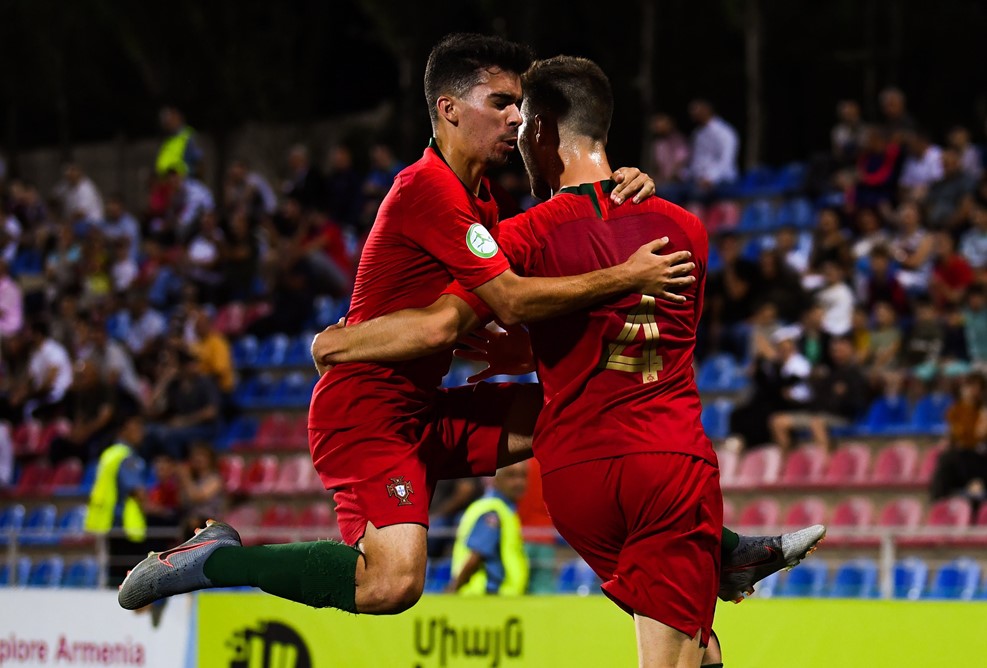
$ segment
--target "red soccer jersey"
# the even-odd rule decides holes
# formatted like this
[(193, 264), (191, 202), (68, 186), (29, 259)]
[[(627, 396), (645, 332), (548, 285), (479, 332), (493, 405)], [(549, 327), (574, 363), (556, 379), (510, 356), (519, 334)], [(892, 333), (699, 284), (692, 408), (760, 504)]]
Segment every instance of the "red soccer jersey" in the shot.
[(528, 326), (546, 399), (534, 436), (534, 449), (544, 473), (589, 460), (645, 452), (673, 452), (694, 455), (715, 463), (715, 454), (700, 422), (701, 405), (692, 367), (698, 321), (700, 317), (708, 253), (708, 234), (699, 219), (677, 206), (653, 196), (638, 205), (614, 206), (607, 195), (615, 185), (611, 180), (564, 189), (549, 201), (499, 224), (498, 242), (516, 270), (524, 275), (554, 277), (580, 274), (622, 263), (642, 245), (666, 235), (670, 240), (664, 252), (691, 250), (698, 280), (683, 293), (687, 300), (680, 304), (634, 293), (599, 306)]
[[(361, 257), (347, 319), (350, 325), (406, 308), (425, 307), (433, 302), (453, 278), (472, 290), (507, 270), (509, 265), (488, 232), (497, 222), (497, 208), (484, 179), (478, 197), (469, 191), (445, 162), (433, 141), (420, 160), (400, 172), (380, 208)], [(407, 362), (390, 364), (369, 364), (357, 363), (337, 365), (320, 379), (315, 389), (309, 415), (309, 428), (336, 428), (374, 422), (385, 428), (401, 429), (398, 423), (424, 409), (450, 366), (451, 352), (444, 352)]]

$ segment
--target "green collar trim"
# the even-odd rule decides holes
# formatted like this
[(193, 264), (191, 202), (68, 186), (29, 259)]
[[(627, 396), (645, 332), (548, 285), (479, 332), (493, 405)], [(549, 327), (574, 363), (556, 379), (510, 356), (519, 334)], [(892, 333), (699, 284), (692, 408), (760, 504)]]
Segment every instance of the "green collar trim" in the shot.
[(603, 215), (602, 207), (599, 199), (600, 193), (610, 193), (616, 188), (617, 183), (610, 179), (594, 183), (585, 183), (560, 189), (559, 193), (564, 194), (585, 195), (590, 197), (598, 216), (602, 219)]
[(432, 149), (443, 162), (448, 165), (447, 161), (442, 153), (434, 136), (429, 139), (428, 147)]

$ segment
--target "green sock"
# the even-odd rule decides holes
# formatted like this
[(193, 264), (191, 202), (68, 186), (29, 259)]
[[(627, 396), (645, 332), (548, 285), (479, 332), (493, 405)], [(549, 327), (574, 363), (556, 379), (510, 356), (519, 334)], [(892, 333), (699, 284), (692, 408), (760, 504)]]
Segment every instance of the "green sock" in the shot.
[(715, 664), (702, 664), (701, 668), (723, 668), (724, 663), (717, 663)]
[(220, 547), (208, 558), (204, 566), (204, 574), (216, 587), (239, 586), (255, 586), (268, 593), (317, 608), (330, 607), (356, 613), (356, 594), (355, 571), (360, 552), (350, 546), (333, 541), (311, 542), (250, 547)]
[(721, 552), (723, 556), (728, 556), (739, 546), (739, 535), (725, 527), (722, 530), (722, 535)]

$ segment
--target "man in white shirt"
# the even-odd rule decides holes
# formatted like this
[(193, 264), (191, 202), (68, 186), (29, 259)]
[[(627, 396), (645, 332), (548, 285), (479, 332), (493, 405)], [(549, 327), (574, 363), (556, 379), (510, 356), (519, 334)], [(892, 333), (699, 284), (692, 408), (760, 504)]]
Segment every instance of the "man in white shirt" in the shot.
[(106, 239), (110, 241), (115, 241), (119, 239), (128, 239), (129, 256), (136, 261), (139, 255), (141, 236), (140, 226), (135, 217), (126, 210), (121, 196), (114, 194), (107, 197), (105, 218), (102, 222), (101, 228)]
[(29, 354), (26, 384), (12, 394), (10, 403), (23, 406), (25, 417), (31, 416), (37, 408), (58, 403), (72, 384), (73, 372), (71, 359), (65, 347), (50, 337), (48, 323), (43, 321), (35, 321), (29, 324), (25, 337)]
[(916, 131), (908, 134), (906, 141), (909, 153), (904, 164), (899, 184), (902, 188), (913, 191), (914, 194), (924, 196), (925, 189), (934, 182), (943, 178), (942, 149), (931, 143), (929, 136), (924, 131)]
[(23, 325), (23, 295), (19, 284), (10, 277), (7, 263), (0, 258), (0, 338), (7, 338), (20, 331)]
[(822, 330), (832, 336), (841, 336), (846, 334), (851, 330), (854, 304), (854, 296), (852, 291), (845, 281), (844, 269), (834, 262), (825, 262), (822, 267), (824, 286), (816, 295), (816, 303), (823, 308)]
[(971, 228), (963, 234), (960, 244), (960, 252), (972, 267), (976, 270), (987, 269), (987, 207), (973, 205), (970, 216), (972, 224)]
[(71, 221), (82, 220), (96, 223), (103, 220), (104, 210), (102, 198), (94, 183), (83, 172), (77, 164), (71, 163), (65, 166), (63, 180), (56, 188), (56, 196), (61, 200), (65, 216)]
[(163, 315), (150, 307), (146, 296), (138, 295), (132, 301), (129, 313), (130, 318), (129, 325), (125, 339), (125, 343), (135, 357), (141, 356), (147, 353), (154, 342), (165, 333), (167, 322)]
[(711, 104), (704, 100), (694, 100), (689, 106), (690, 116), (697, 126), (692, 135), (692, 155), (688, 174), (701, 191), (708, 191), (718, 185), (736, 181), (738, 174), (738, 166), (739, 138), (733, 127), (717, 116)]

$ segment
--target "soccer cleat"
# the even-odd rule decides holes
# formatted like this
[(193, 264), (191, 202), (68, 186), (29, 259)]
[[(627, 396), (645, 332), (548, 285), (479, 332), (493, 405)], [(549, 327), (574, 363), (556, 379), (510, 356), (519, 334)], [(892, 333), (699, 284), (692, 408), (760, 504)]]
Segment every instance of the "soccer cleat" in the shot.
[(152, 552), (130, 572), (119, 587), (118, 602), (124, 609), (137, 610), (165, 597), (194, 591), (214, 586), (204, 574), (204, 565), (210, 555), (219, 547), (242, 547), (239, 533), (228, 524), (208, 520), (206, 528), (197, 530), (195, 536), (179, 546), (160, 552)]
[(826, 527), (822, 525), (814, 525), (806, 528), (779, 536), (756, 536), (750, 537), (741, 535), (739, 545), (722, 564), (719, 590), (718, 595), (721, 600), (738, 603), (748, 596), (754, 593), (754, 585), (770, 575), (782, 569), (790, 570), (809, 554), (815, 550), (818, 544), (826, 536)]

